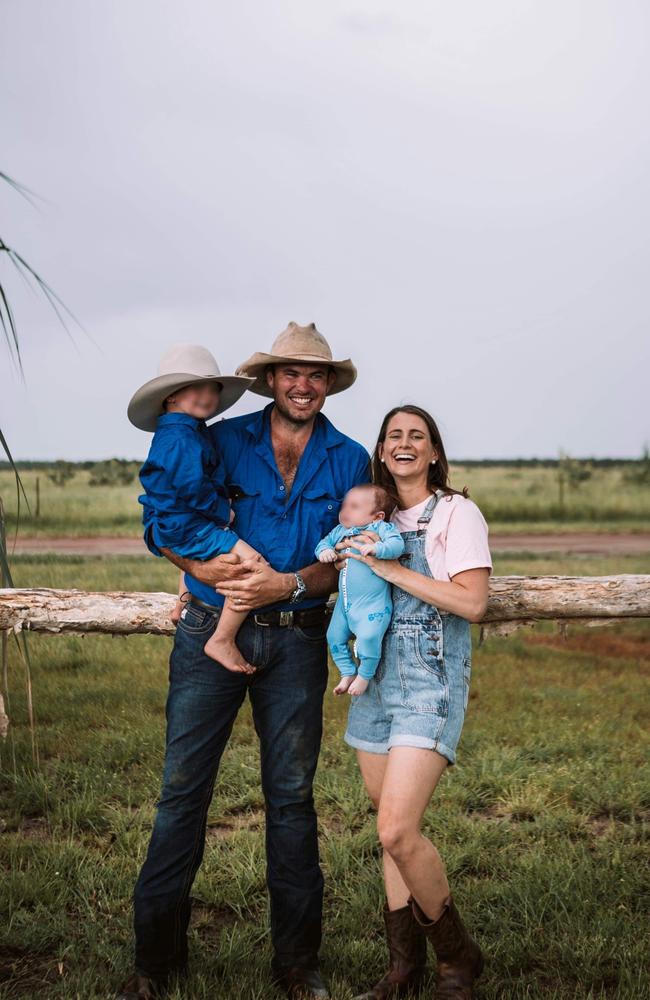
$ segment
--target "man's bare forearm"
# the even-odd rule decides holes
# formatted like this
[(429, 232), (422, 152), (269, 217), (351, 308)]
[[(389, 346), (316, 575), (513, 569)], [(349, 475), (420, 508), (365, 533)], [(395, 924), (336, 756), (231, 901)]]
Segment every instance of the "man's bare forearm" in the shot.
[(332, 564), (316, 562), (299, 571), (304, 580), (307, 590), (306, 597), (309, 598), (322, 596), (327, 598), (338, 589), (338, 572)]

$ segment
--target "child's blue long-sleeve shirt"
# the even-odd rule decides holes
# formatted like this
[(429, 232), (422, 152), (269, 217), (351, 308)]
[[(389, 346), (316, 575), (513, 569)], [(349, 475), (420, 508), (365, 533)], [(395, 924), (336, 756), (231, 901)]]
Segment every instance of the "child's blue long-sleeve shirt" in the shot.
[(365, 526), (348, 528), (339, 524), (321, 540), (316, 548), (315, 553), (317, 559), (325, 549), (334, 548), (339, 541), (345, 537), (357, 535), (366, 531), (372, 531), (379, 535), (379, 540), (376, 544), (375, 554), (378, 558), (393, 559), (397, 558), (403, 553), (405, 545), (402, 536), (392, 522), (381, 520), (376, 520)]
[(184, 413), (165, 413), (159, 417), (148, 456), (140, 471), (140, 480), (145, 491), (138, 499), (143, 506), (144, 540), (153, 555), (161, 556), (160, 548), (165, 547), (186, 558), (205, 560), (231, 550), (238, 540), (238, 535), (228, 528), (230, 520), (230, 507), (219, 460), (205, 423)]

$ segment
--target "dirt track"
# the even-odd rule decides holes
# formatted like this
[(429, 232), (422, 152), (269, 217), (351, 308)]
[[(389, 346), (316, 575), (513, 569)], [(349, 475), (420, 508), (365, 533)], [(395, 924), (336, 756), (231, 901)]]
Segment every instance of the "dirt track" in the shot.
[[(562, 534), (512, 534), (490, 533), (490, 548), (494, 553), (517, 552), (588, 554), (612, 556), (650, 554), (650, 533), (633, 533), (603, 534), (585, 531)], [(123, 537), (96, 536), (92, 537), (52, 537), (18, 538), (15, 554), (50, 554), (95, 556), (140, 555), (148, 552), (141, 538)], [(8, 540), (10, 552), (12, 548), (11, 536)]]

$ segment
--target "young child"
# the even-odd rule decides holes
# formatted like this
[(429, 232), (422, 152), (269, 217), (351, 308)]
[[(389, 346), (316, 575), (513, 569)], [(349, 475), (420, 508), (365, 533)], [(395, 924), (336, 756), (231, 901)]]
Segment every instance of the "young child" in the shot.
[[(339, 592), (327, 635), (332, 657), (342, 676), (334, 691), (335, 696), (343, 694), (360, 695), (365, 691), (376, 670), (380, 658), (383, 638), (391, 620), (392, 604), (390, 584), (376, 575), (365, 563), (355, 560), (346, 560), (339, 576)], [(396, 559), (404, 552), (404, 542), (398, 530), (388, 521), (396, 502), (384, 488), (371, 484), (356, 486), (346, 494), (339, 516), (339, 524), (316, 547), (315, 553), (320, 562), (332, 562), (340, 557), (334, 546), (341, 540), (370, 530), (380, 536), (378, 541), (353, 546), (364, 555), (372, 554), (379, 558)], [(355, 650), (360, 662), (358, 672), (347, 644), (352, 635), (356, 635)]]
[[(254, 380), (246, 377), (222, 376), (216, 361), (208, 350), (197, 345), (178, 344), (166, 352), (161, 359), (158, 376), (138, 389), (127, 409), (130, 421), (142, 430), (155, 431), (148, 456), (140, 471), (140, 479), (145, 492), (138, 500), (142, 503), (145, 542), (154, 555), (161, 556), (160, 548), (165, 547), (186, 558), (209, 561), (221, 553), (234, 552), (241, 560), (262, 557), (229, 528), (232, 515), (218, 458), (204, 422), (232, 406)], [(255, 668), (246, 662), (236, 644), (236, 635), (246, 615), (226, 600), (215, 631), (204, 647), (205, 653), (231, 671), (253, 673)], [(184, 593), (184, 576), (181, 572), (179, 598)], [(174, 618), (183, 617), (177, 605)]]

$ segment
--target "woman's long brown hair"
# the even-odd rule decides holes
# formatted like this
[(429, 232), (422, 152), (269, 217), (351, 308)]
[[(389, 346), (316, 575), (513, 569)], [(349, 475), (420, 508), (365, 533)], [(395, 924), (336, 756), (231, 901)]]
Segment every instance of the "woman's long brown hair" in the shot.
[(393, 477), (379, 457), (379, 446), (385, 442), (388, 426), (393, 417), (400, 413), (406, 413), (419, 417), (425, 424), (433, 447), (437, 451), (438, 457), (435, 464), (430, 464), (428, 469), (427, 484), (432, 493), (440, 489), (447, 495), (459, 494), (465, 497), (469, 496), (468, 488), (464, 487), (462, 491), (455, 490), (449, 484), (449, 466), (441, 436), (433, 417), (424, 409), (412, 404), (395, 407), (387, 413), (383, 420), (372, 458), (372, 476), (373, 482), (389, 491), (393, 496), (397, 497), (397, 488)]

